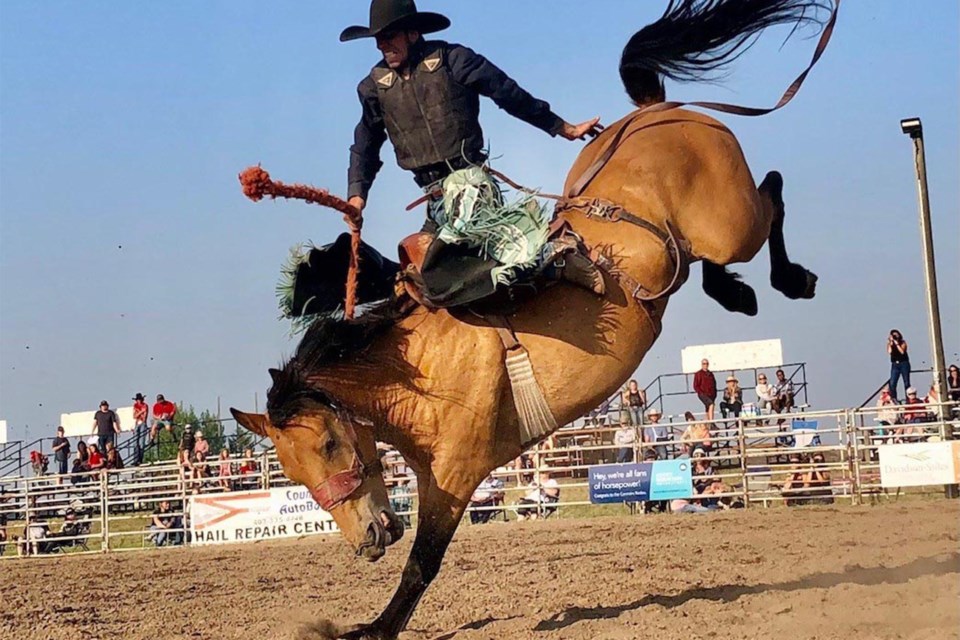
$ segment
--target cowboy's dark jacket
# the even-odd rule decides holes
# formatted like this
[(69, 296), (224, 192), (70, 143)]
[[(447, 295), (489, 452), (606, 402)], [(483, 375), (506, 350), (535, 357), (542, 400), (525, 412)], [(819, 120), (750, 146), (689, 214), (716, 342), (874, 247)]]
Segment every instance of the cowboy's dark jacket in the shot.
[(358, 92), (362, 108), (362, 117), (355, 130), (348, 175), (348, 194), (365, 198), (381, 166), (380, 149), (388, 136), (395, 149), (398, 163), (402, 168), (413, 171), (418, 184), (424, 186), (449, 173), (449, 169), (484, 161), (482, 130), (479, 121), (479, 95), (487, 96), (508, 113), (554, 136), (561, 130), (564, 121), (552, 112), (548, 103), (535, 98), (484, 57), (463, 46), (442, 41), (419, 41), (410, 50), (410, 77), (406, 80), (381, 61), (359, 85)]

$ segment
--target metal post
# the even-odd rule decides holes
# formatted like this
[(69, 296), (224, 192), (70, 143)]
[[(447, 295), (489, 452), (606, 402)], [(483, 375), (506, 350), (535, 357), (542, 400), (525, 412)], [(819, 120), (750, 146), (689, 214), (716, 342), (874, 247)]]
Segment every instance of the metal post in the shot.
[[(920, 119), (916, 117), (901, 120), (901, 128), (903, 133), (910, 136), (914, 144), (920, 219), (921, 237), (923, 245), (924, 270), (927, 298), (927, 306), (933, 365), (933, 385), (941, 402), (946, 398), (944, 354), (941, 328), (933, 241), (922, 126)], [(945, 495), (950, 498), (958, 497), (958, 485), (945, 485)], [(941, 436), (945, 440), (952, 439), (951, 430), (942, 430)]]

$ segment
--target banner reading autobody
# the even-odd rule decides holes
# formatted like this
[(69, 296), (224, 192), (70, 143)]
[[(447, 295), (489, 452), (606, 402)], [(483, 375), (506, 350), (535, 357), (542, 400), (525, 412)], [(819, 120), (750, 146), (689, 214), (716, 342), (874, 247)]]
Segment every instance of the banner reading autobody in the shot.
[(589, 468), (589, 493), (590, 501), (596, 504), (658, 500), (669, 500), (693, 496), (692, 475), (690, 461), (685, 459), (644, 463), (618, 464), (594, 466)]
[(200, 495), (192, 498), (190, 506), (190, 528), (192, 536), (192, 543), (197, 545), (236, 542), (244, 542), (338, 532), (338, 528), (331, 515), (318, 506), (307, 490), (299, 487), (287, 487), (261, 491), (252, 491), (210, 495)]

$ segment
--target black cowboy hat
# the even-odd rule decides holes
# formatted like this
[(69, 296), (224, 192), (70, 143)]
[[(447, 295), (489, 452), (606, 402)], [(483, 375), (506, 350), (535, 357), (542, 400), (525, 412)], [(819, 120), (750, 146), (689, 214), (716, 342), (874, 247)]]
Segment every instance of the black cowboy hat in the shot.
[(340, 36), (340, 41), (344, 42), (362, 38), (374, 37), (383, 32), (403, 30), (413, 30), (423, 34), (438, 32), (449, 27), (450, 23), (449, 19), (439, 13), (425, 12), (418, 12), (414, 0), (372, 0), (370, 8), (370, 27), (352, 26), (344, 30)]

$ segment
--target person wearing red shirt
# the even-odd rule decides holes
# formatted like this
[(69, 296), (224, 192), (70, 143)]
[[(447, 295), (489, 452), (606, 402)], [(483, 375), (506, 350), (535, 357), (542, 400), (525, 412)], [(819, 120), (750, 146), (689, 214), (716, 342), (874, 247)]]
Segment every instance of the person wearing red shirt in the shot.
[(133, 399), (135, 401), (133, 407), (134, 431), (134, 465), (138, 465), (142, 464), (145, 445), (149, 431), (148, 422), (149, 408), (142, 393), (137, 393)]
[(157, 394), (157, 401), (153, 407), (154, 421), (150, 431), (150, 441), (151, 443), (156, 439), (158, 431), (162, 428), (173, 434), (173, 419), (176, 413), (176, 406), (171, 402), (166, 400), (162, 394)]
[(709, 361), (705, 359), (701, 361), (701, 370), (697, 371), (694, 377), (693, 386), (694, 390), (705, 407), (708, 421), (712, 421), (714, 417), (714, 409), (717, 396), (717, 383), (714, 375), (709, 369)]
[(88, 464), (91, 471), (96, 471), (104, 467), (104, 459), (102, 454), (96, 444), (90, 444), (88, 450)]

